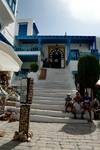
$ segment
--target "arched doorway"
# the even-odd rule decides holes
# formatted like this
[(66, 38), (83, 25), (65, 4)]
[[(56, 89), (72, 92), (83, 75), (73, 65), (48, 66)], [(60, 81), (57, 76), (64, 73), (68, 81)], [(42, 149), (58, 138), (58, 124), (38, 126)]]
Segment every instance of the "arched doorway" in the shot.
[(55, 49), (51, 49), (49, 55), (49, 66), (52, 68), (64, 68), (64, 52), (59, 48), (53, 48)]

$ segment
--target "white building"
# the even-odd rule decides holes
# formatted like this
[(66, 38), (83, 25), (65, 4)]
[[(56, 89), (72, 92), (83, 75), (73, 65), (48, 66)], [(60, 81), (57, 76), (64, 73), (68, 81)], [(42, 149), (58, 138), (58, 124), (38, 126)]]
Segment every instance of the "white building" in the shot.
[(10, 76), (13, 72), (17, 72), (19, 71), (22, 64), (21, 60), (19, 58), (15, 52), (14, 49), (14, 38), (15, 26), (15, 22), (16, 12), (18, 0), (0, 0), (0, 76), (3, 73), (10, 73)]
[(23, 71), (28, 71), (30, 65), (32, 61), (38, 61), (38, 55), (44, 61), (44, 65), (45, 67), (54, 68), (64, 68), (68, 66), (69, 64), (70, 69), (73, 73), (77, 72), (77, 66), (78, 60), (81, 56), (86, 55), (95, 55), (99, 60), (100, 48), (100, 38), (95, 36), (84, 36), (66, 35), (68, 34), (62, 35), (38, 35), (39, 32), (35, 22), (30, 19), (20, 19), (16, 21), (16, 25), (15, 40), (16, 49), (15, 50), (23, 62), (23, 66), (22, 67)]

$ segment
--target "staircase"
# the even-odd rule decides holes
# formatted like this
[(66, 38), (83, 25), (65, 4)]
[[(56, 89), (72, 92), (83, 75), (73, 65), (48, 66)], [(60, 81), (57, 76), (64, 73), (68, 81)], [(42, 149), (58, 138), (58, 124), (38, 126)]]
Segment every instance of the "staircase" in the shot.
[[(33, 103), (31, 107), (31, 111), (30, 118), (31, 121), (42, 122), (57, 122), (61, 123), (70, 122), (70, 120), (75, 122), (74, 118), (73, 120), (72, 118), (71, 120), (72, 114), (66, 113), (64, 113), (65, 107), (65, 97), (67, 93), (71, 93), (72, 96), (75, 95), (75, 87), (73, 78), (71, 73), (69, 69), (67, 68), (65, 69), (47, 69), (47, 76), (46, 80), (38, 80), (38, 82), (34, 84), (34, 92)], [(84, 122), (83, 120), (79, 120), (79, 122)]]
[[(80, 120), (70, 119), (72, 118), (72, 114), (70, 113), (64, 113), (65, 107), (65, 97), (67, 93), (71, 93), (72, 97), (74, 96), (76, 91), (73, 77), (68, 67), (64, 69), (47, 69), (47, 75), (46, 80), (38, 80), (38, 82), (35, 82), (34, 85), (34, 91), (33, 102), (31, 106), (30, 117), (30, 121), (39, 122), (44, 122), (61, 123), (70, 123), (74, 122), (74, 123), (79, 121), (79, 123), (85, 123), (88, 121), (84, 120)], [(19, 113), (19, 105), (16, 109), (17, 109)]]

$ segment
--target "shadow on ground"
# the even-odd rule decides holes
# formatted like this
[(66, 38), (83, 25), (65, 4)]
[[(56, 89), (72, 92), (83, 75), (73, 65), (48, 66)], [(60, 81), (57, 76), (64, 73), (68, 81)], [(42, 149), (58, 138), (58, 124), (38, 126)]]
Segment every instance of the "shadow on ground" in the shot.
[(21, 143), (20, 142), (11, 140), (12, 141), (8, 141), (10, 142), (3, 144), (1, 147), (0, 145), (0, 150), (12, 150), (17, 146)]
[(80, 135), (89, 134), (95, 131), (96, 129), (96, 125), (93, 123), (88, 123), (84, 124), (80, 123), (71, 123), (73, 124), (69, 123), (65, 125), (64, 125), (60, 131), (60, 132), (64, 132), (68, 134), (76, 135)]

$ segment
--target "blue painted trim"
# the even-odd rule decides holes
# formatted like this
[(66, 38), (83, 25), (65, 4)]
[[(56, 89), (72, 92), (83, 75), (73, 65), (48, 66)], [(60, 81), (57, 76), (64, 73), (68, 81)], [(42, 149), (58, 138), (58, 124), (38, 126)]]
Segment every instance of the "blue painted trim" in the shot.
[(94, 55), (98, 60), (99, 58), (99, 54), (97, 49), (91, 49), (91, 54)]
[(14, 38), (17, 40), (27, 42), (35, 42), (39, 43), (40, 38), (41, 39), (41, 43), (66, 43), (64, 44), (68, 43), (68, 42), (70, 38), (70, 43), (80, 43), (78, 44), (83, 43), (93, 43), (94, 42), (96, 37), (94, 36), (40, 36), (42, 35), (36, 36), (27, 36), (19, 35)]
[(14, 49), (14, 47), (5, 37), (1, 32), (0, 34), (0, 39), (3, 43), (4, 42), (9, 45), (13, 47)]
[(78, 60), (79, 58), (79, 50), (77, 49), (71, 49), (70, 52), (70, 60)]
[(70, 50), (71, 38), (69, 38), (67, 42), (68, 42), (67, 49), (67, 64), (69, 64), (70, 60)]
[(20, 59), (24, 62), (27, 62), (30, 61), (28, 62), (33, 61), (38, 59), (38, 55), (18, 55)]
[(96, 46), (96, 36), (94, 41), (95, 43), (95, 49), (97, 49)]
[(26, 23), (19, 23), (19, 31), (18, 32), (19, 36), (27, 36), (27, 32), (28, 22), (24, 22)]
[(15, 47), (15, 51), (40, 51), (40, 50), (39, 46), (35, 46), (33, 47), (29, 46), (31, 47), (27, 46), (19, 46), (21, 47), (17, 46)]
[(36, 35), (39, 33), (38, 29), (35, 23), (33, 23), (33, 31), (35, 31)]
[(11, 10), (13, 14), (15, 14), (16, 6), (16, 0), (6, 0), (7, 3)]

